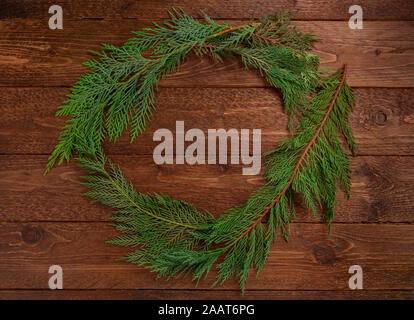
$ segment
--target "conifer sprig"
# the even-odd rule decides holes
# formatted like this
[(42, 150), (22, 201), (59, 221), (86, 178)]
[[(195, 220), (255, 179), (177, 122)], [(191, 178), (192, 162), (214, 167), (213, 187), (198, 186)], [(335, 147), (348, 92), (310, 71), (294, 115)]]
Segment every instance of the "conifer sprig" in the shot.
[[(110, 240), (111, 244), (136, 248), (123, 259), (151, 269), (160, 276), (175, 277), (191, 274), (196, 282), (208, 274), (216, 262), (217, 274), (215, 285), (223, 283), (232, 276), (237, 276), (243, 291), (249, 272), (253, 266), (258, 274), (263, 267), (279, 229), (286, 240), (295, 214), (294, 200), (299, 194), (308, 209), (316, 213), (321, 210), (330, 227), (333, 218), (338, 183), (342, 186), (349, 198), (351, 182), (348, 157), (337, 134), (342, 134), (354, 155), (356, 151), (348, 116), (354, 103), (351, 89), (346, 83), (346, 66), (325, 79), (319, 70), (319, 58), (309, 53), (315, 40), (313, 34), (302, 34), (290, 25), (289, 16), (286, 11), (238, 26), (216, 23), (206, 15), (204, 24), (180, 11), (173, 9), (163, 27), (155, 23), (153, 27), (136, 32), (136, 36), (120, 47), (105, 45), (98, 58), (85, 63), (92, 71), (83, 76), (73, 88), (69, 98), (56, 114), (70, 117), (62, 131), (58, 143), (49, 160), (46, 172), (58, 161), (68, 160), (77, 153), (80, 166), (89, 172), (83, 184), (89, 188), (87, 196), (114, 209), (112, 220), (122, 235)], [(239, 56), (246, 69), (257, 69), (270, 85), (281, 90), (292, 136), (281, 143), (278, 148), (266, 154), (265, 185), (251, 195), (243, 205), (230, 209), (217, 219), (207, 212), (201, 212), (186, 202), (173, 200), (162, 194), (140, 194), (127, 182), (120, 169), (107, 160), (101, 146), (107, 135), (113, 142), (129, 127), (131, 134), (131, 141), (144, 131), (154, 109), (154, 97), (159, 81), (166, 75), (179, 69), (188, 54), (193, 51), (200, 56), (209, 56), (220, 61), (227, 57)]]
[[(92, 151), (77, 147), (82, 152), (78, 158), (80, 166), (90, 174), (82, 178), (86, 180), (82, 184), (90, 189), (85, 194), (94, 200), (114, 209), (114, 216), (110, 219), (115, 222), (118, 230), (125, 233), (107, 242), (118, 245), (134, 247), (141, 246), (139, 255), (144, 256), (146, 252), (154, 252), (161, 253), (165, 250), (184, 249), (194, 249), (200, 245), (201, 234), (197, 235), (214, 221), (213, 216), (207, 212), (201, 213), (194, 207), (186, 202), (173, 200), (162, 194), (138, 194), (131, 183), (127, 182), (120, 169), (107, 160), (102, 150)], [(136, 258), (137, 253), (133, 254)]]
[(245, 204), (231, 209), (216, 220), (208, 213), (199, 213), (196, 209), (184, 202), (174, 201), (165, 196), (137, 194), (132, 185), (127, 183), (120, 170), (109, 163), (110, 174), (104, 169), (107, 162), (101, 150), (96, 154), (80, 157), (81, 166), (91, 172), (92, 176), (87, 176), (85, 185), (91, 189), (87, 194), (97, 201), (111, 206), (116, 209), (113, 219), (117, 224), (117, 228), (126, 234), (110, 241), (110, 243), (123, 246), (140, 246), (137, 250), (130, 253), (124, 258), (130, 262), (146, 266), (161, 275), (170, 277), (191, 274), (193, 278), (197, 282), (208, 274), (214, 264), (222, 257), (222, 261), (217, 264), (218, 275), (215, 284), (221, 284), (234, 275), (239, 278), (240, 285), (243, 291), (251, 267), (255, 267), (258, 276), (269, 255), (271, 244), (276, 240), (277, 230), (281, 230), (283, 236), (287, 240), (291, 222), (295, 215), (294, 198), (299, 194), (308, 208), (316, 214), (320, 209), (323, 213), (323, 218), (330, 223), (333, 218), (336, 199), (337, 183), (340, 183), (348, 196), (350, 192), (350, 173), (348, 155), (343, 149), (338, 136), (338, 131), (344, 136), (352, 153), (356, 153), (351, 130), (349, 126), (349, 114), (354, 103), (352, 93), (345, 80), (347, 66), (343, 68), (326, 79), (316, 94), (304, 108), (305, 119), (295, 128), (295, 135), (281, 143), (280, 147), (267, 153), (266, 169), (264, 177), (267, 181), (265, 185), (250, 196)]
[[(334, 95), (328, 108), (326, 111), (324, 116), (317, 129), (311, 139), (306, 145), (297, 162), (288, 181), (283, 189), (279, 193), (275, 198), (272, 203), (268, 206), (254, 223), (242, 234), (241, 239), (249, 232), (254, 229), (257, 224), (264, 218), (275, 205), (291, 186), (295, 179), (296, 175), (301, 167), (304, 160), (307, 156), (313, 145), (318, 139), (330, 115), (337, 100), (338, 95), (342, 88), (344, 84), (347, 70), (346, 64), (343, 69), (341, 79), (335, 91)], [(352, 148), (352, 152), (355, 153), (354, 144), (351, 136), (350, 147)], [(327, 215), (329, 222), (333, 218), (333, 214), (331, 215)], [(354, 102), (351, 100), (347, 103), (352, 106)], [(349, 191), (347, 185), (345, 190)], [(346, 109), (346, 104), (343, 108)], [(329, 78), (328, 81), (332, 81)]]
[[(294, 138), (283, 141), (278, 149), (268, 152), (267, 166), (264, 176), (267, 181), (266, 185), (254, 193), (244, 205), (230, 210), (216, 221), (209, 235), (208, 243), (224, 244), (226, 249), (224, 260), (218, 264), (218, 274), (217, 283), (222, 283), (233, 275), (238, 276), (243, 291), (250, 268), (254, 265), (259, 273), (267, 258), (271, 244), (275, 241), (276, 230), (280, 229), (286, 240), (290, 229), (290, 223), (295, 216), (294, 199), (297, 194), (301, 195), (307, 207), (316, 214), (318, 209), (323, 211), (323, 218), (330, 224), (333, 218), (338, 181), (342, 186), (349, 198), (350, 192), (350, 171), (348, 158), (340, 143), (337, 132), (341, 132), (345, 137), (352, 152), (356, 153), (348, 118), (351, 108), (354, 104), (352, 93), (345, 80), (347, 66), (326, 79), (322, 88), (305, 108), (305, 120), (298, 125)], [(262, 221), (267, 216), (267, 222)]]
[[(119, 48), (104, 44), (102, 52), (93, 52), (98, 56), (84, 64), (92, 71), (79, 78), (64, 104), (59, 109), (56, 116), (70, 116), (59, 137), (59, 141), (49, 159), (45, 173), (49, 172), (56, 162), (60, 164), (65, 160), (69, 161), (77, 151), (75, 147), (85, 140), (92, 149), (100, 146), (107, 136), (112, 141), (116, 141), (126, 129), (130, 128), (131, 142), (144, 131), (154, 109), (154, 97), (161, 79), (172, 72), (177, 71), (189, 53), (193, 51), (200, 56), (207, 55), (220, 61), (225, 57), (235, 55), (240, 56), (246, 69), (257, 69), (271, 86), (282, 89), (285, 107), (291, 119), (299, 114), (308, 94), (320, 83), (320, 75), (318, 71), (319, 61), (318, 57), (307, 52), (315, 39), (312, 34), (302, 34), (290, 25), (289, 14), (285, 12), (237, 26), (216, 23), (205, 14), (205, 23), (197, 21), (180, 10), (173, 9), (163, 27), (156, 23), (150, 28), (145, 28)], [(267, 39), (274, 40), (271, 46), (266, 46)]]

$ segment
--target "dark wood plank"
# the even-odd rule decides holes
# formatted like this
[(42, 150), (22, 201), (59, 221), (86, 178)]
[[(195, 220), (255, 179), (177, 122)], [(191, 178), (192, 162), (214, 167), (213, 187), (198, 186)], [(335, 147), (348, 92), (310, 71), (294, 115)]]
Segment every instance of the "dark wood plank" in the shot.
[(246, 290), (242, 297), (239, 290), (181, 290), (161, 289), (163, 290), (152, 289), (108, 290), (104, 289), (102, 290), (0, 290), (0, 300), (7, 300), (97, 300), (193, 300), (283, 300), (367, 300), (412, 300), (414, 297), (414, 290), (357, 290), (325, 291), (277, 290)]
[[(331, 236), (319, 217), (312, 217), (298, 201), (298, 216), (293, 225), (289, 244), (279, 239), (258, 281), (252, 275), (243, 298), (234, 279), (221, 288), (208, 289), (213, 280), (212, 275), (197, 288), (188, 280), (159, 281), (147, 270), (114, 259), (126, 253), (128, 249), (105, 245), (105, 241), (116, 233), (105, 220), (110, 214), (108, 208), (92, 203), (81, 194), (86, 190), (78, 184), (81, 171), (72, 164), (57, 168), (48, 177), (41, 177), (47, 156), (52, 149), (63, 121), (53, 118), (54, 113), (69, 88), (85, 70), (80, 63), (90, 58), (87, 49), (98, 49), (101, 42), (120, 44), (130, 36), (129, 31), (138, 29), (164, 17), (170, 6), (181, 6), (190, 14), (200, 17), (199, 7), (215, 18), (238, 24), (249, 18), (274, 12), (286, 7), (292, 9), (295, 20), (301, 30), (314, 32), (325, 39), (316, 45), (316, 51), (323, 59), (322, 68), (334, 69), (347, 62), (350, 68), (349, 83), (355, 87), (414, 88), (414, 56), (412, 48), (414, 41), (414, 1), (369, 0), (362, 4), (364, 11), (364, 30), (348, 30), (350, 1), (264, 0), (254, 4), (246, 0), (223, 2), (127, 0), (61, 1), (64, 12), (64, 30), (49, 30), (47, 26), (49, 0), (5, 0), (0, 8), (0, 88), (0, 144), (0, 222), (0, 262), (0, 299), (349, 299), (414, 299), (414, 218), (413, 213), (414, 146), (413, 89), (356, 88), (357, 107), (352, 120), (360, 155), (390, 155), (358, 157), (352, 160), (353, 176), (352, 198), (348, 202), (341, 193)], [(267, 151), (286, 136), (286, 121), (278, 94), (253, 72), (244, 72), (236, 60), (228, 60), (223, 65), (191, 56), (182, 71), (161, 82), (162, 89), (157, 99), (158, 111), (146, 133), (130, 146), (127, 136), (106, 148), (114, 161), (119, 164), (140, 191), (165, 192), (175, 198), (189, 201), (219, 216), (227, 208), (244, 202), (250, 192), (261, 186), (260, 176), (242, 177), (241, 166), (154, 166), (151, 153), (156, 144), (152, 141), (153, 132), (160, 127), (174, 129), (175, 120), (185, 120), (187, 128), (262, 128), (262, 149)], [(59, 263), (64, 269), (64, 291), (48, 291), (48, 267)], [(364, 291), (348, 290), (348, 267), (354, 264), (362, 265), (364, 272)]]
[[(156, 105), (157, 110), (145, 133), (131, 144), (128, 133), (115, 143), (106, 143), (107, 154), (151, 154), (158, 142), (153, 142), (153, 133), (160, 128), (166, 128), (175, 133), (176, 120), (184, 120), (186, 130), (197, 127), (205, 132), (210, 128), (262, 129), (262, 151), (269, 151), (287, 136), (287, 118), (282, 109), (282, 104), (278, 91), (270, 88), (162, 88), (157, 96)], [(0, 111), (2, 115), (0, 119), (0, 154), (51, 154), (65, 120), (54, 116), (58, 106), (65, 100), (69, 89), (65, 88), (0, 88)], [(356, 139), (359, 155), (414, 155), (414, 89), (355, 88), (356, 105), (351, 123)]]
[[(98, 20), (80, 20), (66, 23), (64, 29), (56, 31), (48, 30), (47, 26), (34, 23), (38, 30), (29, 28), (29, 32), (4, 32), (0, 40), (0, 73), (3, 75), (0, 80), (0, 86), (71, 86), (87, 69), (80, 64), (91, 57), (87, 50), (99, 50), (102, 42), (118, 45), (131, 37), (130, 30), (136, 30), (149, 25), (150, 21)], [(412, 43), (414, 42), (414, 23), (398, 21), (388, 22), (373, 21), (364, 23), (364, 30), (350, 30), (346, 22), (332, 21), (300, 21), (296, 23), (301, 31), (313, 31), (324, 40), (315, 45), (315, 52), (322, 57), (322, 68), (334, 70), (345, 63), (349, 64), (349, 85), (356, 87), (414, 87), (414, 71)], [(250, 87), (266, 86), (266, 83), (254, 72), (245, 72), (237, 59), (229, 59), (223, 64), (196, 57), (189, 57), (180, 72), (169, 76), (161, 82), (161, 86), (174, 87)], [(17, 20), (5, 23), (7, 30), (21, 29), (18, 25), (22, 22)]]
[[(87, 190), (78, 183), (83, 172), (74, 164), (57, 167), (46, 177), (42, 176), (47, 160), (47, 156), (0, 156), (0, 221), (102, 221), (111, 215), (109, 208), (91, 202), (81, 194)], [(151, 156), (110, 156), (114, 163), (119, 164), (127, 178), (131, 180), (139, 192), (163, 192), (176, 199), (188, 201), (200, 209), (209, 211), (220, 216), (226, 209), (243, 203), (249, 195), (263, 183), (260, 176), (243, 176), (239, 165), (208, 165), (200, 166), (178, 165), (155, 165)], [(336, 209), (335, 222), (381, 222), (406, 223), (414, 221), (413, 206), (414, 191), (412, 185), (414, 174), (414, 157), (358, 157), (352, 160), (352, 195), (350, 200), (346, 200), (342, 192), (337, 193), (339, 204)], [(321, 222), (320, 216), (314, 217), (303, 208), (302, 202), (298, 199), (297, 222)]]
[[(101, 0), (90, 1), (84, 0), (62, 0), (58, 2), (63, 8), (65, 17), (76, 18), (106, 18), (110, 17), (123, 18), (158, 18), (167, 17), (167, 11), (172, 7), (181, 7), (190, 15), (201, 17), (199, 10), (203, 10), (214, 18), (250, 18), (254, 16), (262, 16), (277, 12), (284, 8), (291, 9), (294, 19), (307, 20), (349, 20), (348, 8), (355, 3), (350, 0), (318, 1), (312, 0), (281, 0), (277, 1), (265, 0), (258, 3), (245, 0), (226, 1), (225, 5), (220, 1), (215, 0), (211, 1), (177, 0), (158, 1), (144, 0), (113, 0), (109, 1)], [(414, 7), (411, 1), (397, 0), (393, 1), (381, 0), (367, 0), (361, 4), (364, 11), (364, 18), (368, 20), (412, 20), (414, 15)], [(8, 0), (3, 0), (0, 10), (0, 19), (8, 18), (49, 17), (48, 9), (52, 2), (45, 0), (22, 0), (18, 1)]]
[[(349, 269), (350, 265), (362, 265), (364, 278), (363, 286), (367, 290), (414, 290), (414, 284), (414, 225), (362, 224), (333, 224), (330, 237), (326, 226), (319, 224), (297, 224), (292, 224), (289, 244), (280, 239), (272, 248), (267, 262), (258, 279), (252, 275), (246, 289), (255, 290), (341, 290), (348, 290)], [(107, 223), (0, 223), (0, 289), (48, 289), (48, 270), (51, 265), (57, 264), (63, 267), (64, 288), (69, 289), (190, 289), (195, 285), (188, 279), (164, 281), (155, 281), (156, 275), (144, 268), (113, 259), (126, 253), (128, 249), (108, 245), (104, 242), (115, 234), (113, 228)], [(214, 278), (214, 274), (210, 274), (205, 281), (199, 282), (198, 289), (208, 289)], [(221, 288), (228, 289), (238, 289), (237, 280), (232, 279)]]

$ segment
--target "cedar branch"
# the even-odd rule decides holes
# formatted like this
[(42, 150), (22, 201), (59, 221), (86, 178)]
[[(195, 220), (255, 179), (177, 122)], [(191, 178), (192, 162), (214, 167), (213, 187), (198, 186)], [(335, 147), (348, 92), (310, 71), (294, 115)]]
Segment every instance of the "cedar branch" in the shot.
[(261, 25), (261, 23), (257, 22), (249, 24), (234, 26), (230, 27), (221, 31), (210, 36), (210, 38), (213, 38), (224, 34), (236, 30), (246, 27), (258, 25)]
[(254, 33), (252, 35), (256, 37), (270, 42), (274, 44), (279, 44), (277, 45), (284, 46), (284, 47), (286, 46), (282, 43), (274, 39), (267, 37), (265, 37), (265, 36)]
[(306, 146), (297, 163), (288, 182), (281, 192), (278, 194), (274, 200), (258, 218), (237, 240), (237, 241), (241, 239), (251, 231), (266, 215), (288, 189), (292, 183), (296, 174), (299, 169), (302, 162), (309, 150), (318, 137), (320, 133), (332, 110), (338, 95), (344, 83), (347, 71), (347, 66), (345, 63), (343, 70), (343, 72), (340, 83), (337, 88), (329, 106), (325, 115), (320, 125), (316, 131), (313, 137)]

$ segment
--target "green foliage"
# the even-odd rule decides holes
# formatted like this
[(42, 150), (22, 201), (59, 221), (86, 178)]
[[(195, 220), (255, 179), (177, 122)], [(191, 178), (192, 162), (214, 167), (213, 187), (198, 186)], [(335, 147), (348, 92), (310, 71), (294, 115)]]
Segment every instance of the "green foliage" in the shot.
[[(116, 223), (117, 229), (124, 234), (108, 242), (119, 246), (139, 247), (124, 258), (130, 262), (147, 266), (160, 276), (175, 277), (191, 274), (193, 280), (198, 281), (206, 275), (219, 258), (224, 257), (217, 265), (218, 276), (215, 284), (222, 284), (232, 276), (238, 277), (243, 291), (250, 269), (254, 267), (258, 275), (265, 263), (269, 254), (271, 245), (275, 240), (279, 229), (286, 240), (290, 229), (290, 223), (295, 216), (294, 201), (295, 196), (301, 196), (306, 206), (315, 213), (321, 209), (324, 218), (329, 222), (333, 219), (337, 188), (337, 183), (341, 184), (348, 196), (350, 191), (350, 176), (349, 161), (338, 137), (338, 131), (343, 134), (351, 150), (355, 153), (355, 146), (349, 124), (349, 113), (354, 103), (351, 90), (344, 80), (344, 73), (340, 70), (326, 79), (324, 85), (303, 109), (306, 117), (295, 129), (295, 135), (281, 143), (279, 148), (268, 152), (264, 177), (267, 183), (250, 196), (246, 203), (238, 207), (233, 208), (216, 220), (209, 213), (201, 213), (187, 203), (173, 200), (164, 195), (152, 194), (148, 195), (138, 194), (131, 184), (127, 183), (120, 170), (107, 161), (102, 151), (87, 155), (89, 151), (81, 152), (80, 165), (92, 174), (85, 177), (85, 185), (90, 188), (86, 195), (115, 209), (115, 215), (110, 219)], [(267, 215), (267, 222), (262, 218)]]
[[(305, 119), (295, 128), (295, 136), (283, 141), (278, 148), (267, 153), (266, 169), (264, 177), (267, 181), (265, 186), (254, 192), (244, 205), (232, 209), (217, 220), (209, 234), (209, 243), (221, 244), (227, 247), (227, 251), (222, 262), (218, 264), (218, 278), (216, 283), (222, 283), (233, 275), (238, 276), (243, 291), (250, 268), (255, 267), (258, 274), (266, 261), (270, 247), (276, 237), (276, 230), (280, 229), (286, 240), (290, 229), (290, 223), (295, 215), (294, 198), (300, 195), (308, 209), (316, 213), (321, 210), (324, 218), (330, 224), (334, 216), (334, 209), (336, 201), (337, 183), (341, 184), (349, 198), (350, 191), (350, 172), (348, 156), (343, 149), (337, 133), (343, 134), (352, 152), (355, 153), (355, 146), (349, 124), (349, 114), (354, 103), (351, 90), (345, 82), (341, 82), (344, 76), (342, 69), (326, 79), (323, 87), (304, 108)], [(264, 216), (268, 216), (267, 224), (263, 222)], [(328, 108), (332, 102), (332, 109)]]
[(82, 150), (78, 159), (81, 167), (90, 173), (82, 178), (86, 181), (81, 183), (91, 189), (85, 194), (95, 201), (111, 207), (114, 211), (114, 216), (110, 219), (116, 223), (116, 228), (125, 234), (108, 241), (113, 244), (134, 247), (140, 246), (140, 260), (137, 253), (129, 257), (139, 264), (147, 259), (147, 255), (156, 252), (160, 254), (166, 250), (170, 251), (186, 249), (191, 250), (200, 247), (200, 240), (203, 236), (203, 230), (215, 220), (209, 213), (201, 213), (194, 207), (186, 202), (173, 200), (162, 194), (140, 194), (136, 192), (132, 184), (127, 182), (120, 169), (108, 161), (101, 150), (94, 152), (77, 148)]
[[(262, 269), (279, 232), (287, 241), (291, 223), (295, 215), (295, 197), (300, 196), (308, 209), (315, 214), (320, 211), (330, 225), (333, 218), (338, 183), (349, 197), (351, 183), (348, 157), (342, 146), (339, 135), (343, 136), (353, 154), (355, 150), (352, 131), (349, 124), (349, 115), (354, 102), (352, 92), (345, 80), (346, 69), (339, 71), (324, 79), (319, 69), (319, 58), (307, 52), (315, 39), (312, 34), (303, 34), (291, 26), (287, 12), (266, 17), (242, 26), (219, 25), (205, 15), (206, 22), (202, 23), (174, 8), (164, 26), (156, 24), (139, 32), (119, 49), (105, 44), (103, 53), (97, 53), (98, 59), (85, 63), (92, 70), (80, 79), (57, 115), (70, 117), (50, 158), (47, 171), (51, 169), (56, 161), (69, 160), (76, 152), (81, 167), (89, 172), (83, 184), (90, 189), (86, 194), (94, 200), (111, 207), (114, 214), (111, 219), (121, 235), (109, 241), (110, 244), (135, 248), (123, 260), (145, 266), (160, 276), (175, 277), (190, 275), (197, 282), (206, 276), (216, 263), (217, 276), (214, 285), (220, 285), (233, 276), (237, 277), (243, 292), (250, 269), (255, 268), (257, 276)], [(178, 69), (190, 51), (222, 61), (226, 57), (239, 56), (246, 69), (256, 69), (270, 85), (281, 90), (285, 109), (288, 114), (291, 137), (280, 143), (279, 147), (266, 154), (265, 185), (252, 194), (243, 205), (230, 209), (216, 220), (207, 212), (201, 212), (186, 202), (173, 200), (162, 194), (140, 194), (127, 182), (120, 169), (107, 160), (100, 146), (107, 135), (113, 142), (129, 127), (132, 140), (144, 130), (154, 108), (153, 102), (158, 83), (164, 76)]]
[[(57, 113), (57, 116), (70, 116), (59, 137), (59, 141), (49, 159), (45, 173), (49, 172), (56, 162), (60, 164), (65, 160), (69, 161), (77, 151), (76, 146), (85, 141), (92, 148), (99, 147), (107, 135), (111, 141), (116, 141), (126, 129), (130, 128), (131, 142), (144, 131), (154, 109), (154, 98), (160, 80), (166, 75), (178, 70), (189, 52), (193, 51), (200, 56), (207, 55), (220, 61), (233, 54), (240, 55), (246, 69), (257, 68), (271, 85), (282, 90), (285, 102), (285, 107), (291, 117), (298, 114), (298, 110), (308, 94), (319, 83), (318, 58), (304, 51), (311, 49), (312, 35), (303, 35), (291, 27), (285, 13), (268, 17), (261, 21), (235, 27), (225, 24), (217, 24), (205, 14), (206, 23), (202, 23), (187, 15), (183, 11), (173, 9), (163, 27), (155, 23), (152, 28), (145, 28), (119, 48), (104, 43), (102, 52), (94, 52), (97, 58), (84, 63), (91, 71), (80, 78)], [(256, 32), (275, 37), (290, 47), (280, 46), (264, 47), (262, 41), (253, 40), (257, 37)], [(272, 31), (275, 25), (278, 30)]]
[(280, 43), (295, 50), (302, 52), (309, 50), (312, 50), (312, 42), (319, 39), (314, 38), (314, 34), (303, 34), (296, 29), (296, 26), (292, 26), (290, 22), (290, 11), (285, 9), (278, 13), (263, 17), (257, 20), (262, 24), (257, 31), (258, 37), (253, 38), (250, 40), (257, 43), (255, 44), (260, 44), (264, 47), (268, 46), (272, 41), (276, 40)]
[(289, 124), (290, 129), (295, 115), (299, 120), (303, 111), (301, 107), (306, 103), (310, 93), (312, 93), (320, 81), (319, 71), (316, 71), (319, 65), (319, 60), (316, 56), (309, 54), (299, 57), (288, 48), (281, 46), (272, 46), (263, 48), (243, 48), (233, 49), (233, 51), (238, 53), (241, 57), (246, 69), (253, 68), (257, 69), (271, 86), (281, 89), (284, 102), (284, 108), (287, 112), (290, 120)]

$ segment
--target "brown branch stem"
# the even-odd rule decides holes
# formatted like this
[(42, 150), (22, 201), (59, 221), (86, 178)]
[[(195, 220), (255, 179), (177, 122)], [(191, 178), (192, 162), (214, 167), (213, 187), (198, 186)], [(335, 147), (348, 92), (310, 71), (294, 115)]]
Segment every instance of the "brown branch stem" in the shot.
[(256, 37), (279, 45), (284, 47), (286, 46), (282, 43), (278, 41), (268, 37), (265, 37), (265, 36), (254, 33), (252, 35)]
[(243, 25), (241, 25), (230, 27), (226, 29), (214, 34), (209, 37), (213, 38), (219, 36), (232, 31), (240, 29), (244, 27), (252, 26), (256, 25), (260, 25), (262, 23), (254, 22), (256, 23), (251, 23)]

